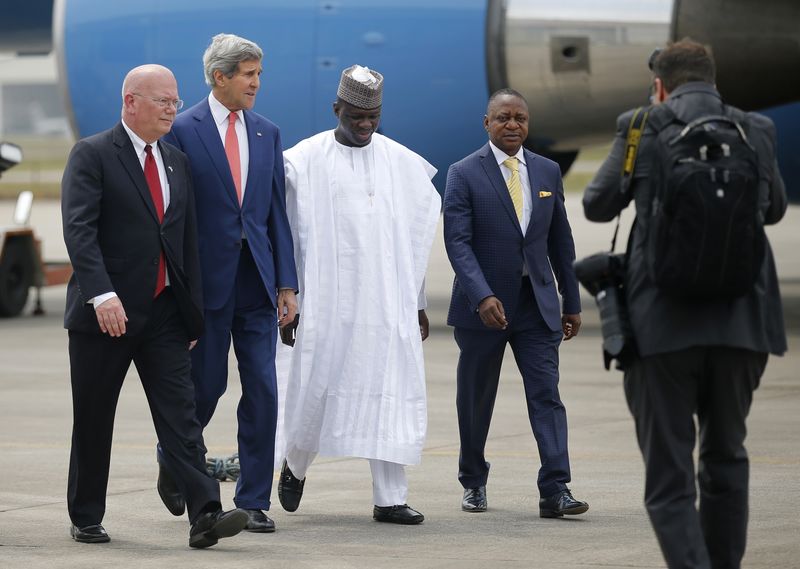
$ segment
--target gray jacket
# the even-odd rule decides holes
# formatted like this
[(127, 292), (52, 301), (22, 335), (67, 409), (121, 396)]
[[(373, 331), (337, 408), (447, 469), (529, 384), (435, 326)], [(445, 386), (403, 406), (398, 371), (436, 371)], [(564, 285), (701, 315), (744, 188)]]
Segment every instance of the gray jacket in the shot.
[[(647, 227), (644, 217), (637, 217), (633, 232), (626, 283), (628, 308), (640, 356), (646, 356), (680, 350), (695, 346), (721, 346), (736, 347), (782, 355), (787, 349), (782, 307), (773, 255), (768, 243), (761, 274), (751, 292), (734, 300), (690, 301), (667, 296), (660, 292), (647, 276), (644, 243)], [(583, 204), (586, 217), (593, 221), (610, 221), (633, 200), (637, 212), (645, 211), (649, 200), (648, 178), (655, 133), (646, 126), (642, 138), (630, 190), (625, 196), (621, 192), (621, 174), (628, 127), (633, 114), (633, 109), (621, 115), (617, 122), (617, 133), (610, 153), (593, 180), (585, 190)], [(775, 224), (782, 218), (787, 208), (786, 192), (775, 158), (775, 126), (768, 117), (750, 112), (748, 137), (758, 152), (765, 224)], [(665, 102), (679, 119), (688, 122), (703, 115), (722, 114), (722, 99), (712, 85), (702, 82), (691, 82), (676, 88)]]

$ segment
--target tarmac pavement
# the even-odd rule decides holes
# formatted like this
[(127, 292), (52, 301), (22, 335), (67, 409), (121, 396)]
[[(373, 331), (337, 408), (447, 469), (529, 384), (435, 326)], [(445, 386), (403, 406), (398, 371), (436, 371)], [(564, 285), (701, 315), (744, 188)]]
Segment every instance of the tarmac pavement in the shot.
[[(282, 511), (274, 487), (271, 514), (278, 528), (275, 534), (241, 534), (204, 551), (189, 550), (187, 519), (171, 517), (156, 493), (155, 436), (146, 401), (134, 370), (128, 375), (117, 411), (105, 526), (113, 540), (107, 544), (81, 545), (70, 540), (65, 500), (71, 424), (71, 407), (66, 332), (62, 329), (64, 286), (44, 290), (45, 315), (0, 320), (0, 569), (126, 567), (157, 568), (249, 567), (350, 569), (371, 567), (458, 568), (647, 568), (665, 567), (642, 503), (643, 467), (621, 385), (622, 374), (602, 369), (598, 321), (592, 298), (584, 298), (584, 325), (579, 336), (561, 348), (561, 391), (569, 416), (573, 495), (591, 504), (585, 515), (555, 520), (539, 518), (536, 482), (538, 455), (528, 421), (521, 380), (508, 350), (486, 452), (492, 468), (488, 486), (489, 512), (471, 515), (460, 511), (461, 488), (457, 480), (458, 438), (455, 407), (455, 369), (458, 354), (450, 330), (444, 325), (451, 274), (439, 236), (427, 280), (432, 333), (425, 346), (429, 409), (428, 438), (420, 465), (409, 468), (410, 504), (427, 516), (421, 526), (398, 526), (373, 522), (370, 471), (365, 460), (318, 458), (310, 469), (301, 507), (294, 514)], [(799, 356), (796, 351), (800, 337), (800, 208), (793, 206), (783, 223), (769, 230), (784, 290), (790, 350), (784, 358), (771, 357), (750, 414), (748, 444), (751, 460), (751, 504), (749, 540), (745, 568), (800, 568), (799, 524), (795, 516), (800, 504), (800, 412)], [(210, 456), (223, 456), (235, 451), (235, 407), (240, 393), (233, 357), (230, 386), (205, 434)], [(577, 195), (567, 198), (579, 257), (607, 248), (614, 226), (584, 222)], [(57, 204), (35, 203), (33, 224), (44, 240), (45, 259), (64, 259)], [(223, 504), (232, 508), (233, 482), (222, 483)], [(10, 204), (0, 204), (0, 220), (10, 218)]]

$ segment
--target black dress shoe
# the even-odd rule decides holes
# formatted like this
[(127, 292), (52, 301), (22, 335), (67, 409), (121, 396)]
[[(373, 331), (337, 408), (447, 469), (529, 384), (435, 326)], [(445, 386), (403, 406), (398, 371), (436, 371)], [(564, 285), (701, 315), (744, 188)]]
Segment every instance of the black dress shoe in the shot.
[(286, 459), (284, 459), (278, 486), (278, 494), (279, 500), (285, 511), (292, 512), (297, 510), (303, 494), (305, 479), (300, 480), (295, 477), (289, 468)]
[(157, 489), (160, 497), (163, 503), (171, 514), (175, 516), (182, 516), (185, 511), (185, 500), (178, 488), (171, 474), (163, 464), (159, 463), (159, 473), (157, 483)]
[(227, 512), (219, 511), (201, 514), (191, 526), (189, 544), (192, 548), (205, 548), (215, 545), (219, 539), (233, 536), (241, 532), (248, 523), (249, 517), (246, 511), (241, 509), (235, 509)]
[(462, 510), (466, 512), (485, 512), (487, 508), (486, 486), (481, 486), (476, 488), (469, 488), (465, 489), (462, 501)]
[(87, 543), (102, 543), (109, 542), (110, 538), (103, 526), (99, 524), (80, 527), (72, 524), (70, 530), (70, 535), (76, 542)]
[(249, 519), (244, 529), (247, 531), (257, 533), (271, 533), (276, 531), (275, 522), (265, 514), (262, 510), (256, 509), (247, 509), (246, 511)]
[(374, 506), (373, 515), (374, 520), (380, 522), (385, 522), (399, 524), (410, 525), (421, 524), (424, 520), (424, 515), (408, 506), (407, 504), (397, 505), (384, 507), (378, 506)]
[(541, 498), (539, 502), (540, 513), (540, 517), (545, 518), (556, 518), (565, 515), (577, 515), (586, 512), (589, 508), (588, 503), (574, 499), (569, 490), (567, 489), (546, 498)]

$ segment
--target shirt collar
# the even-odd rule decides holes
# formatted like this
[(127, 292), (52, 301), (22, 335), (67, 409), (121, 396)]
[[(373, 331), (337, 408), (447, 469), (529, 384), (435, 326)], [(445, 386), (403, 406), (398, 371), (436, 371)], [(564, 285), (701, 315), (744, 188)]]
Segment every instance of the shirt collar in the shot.
[[(504, 161), (510, 157), (505, 152), (501, 150), (490, 140), (489, 143), (490, 147), (498, 165), (502, 165)], [(524, 149), (521, 145), (519, 149), (514, 156), (518, 159), (521, 164), (526, 165), (526, 162), (524, 154)]]
[[(225, 107), (222, 103), (218, 101), (211, 91), (208, 98), (209, 106), (216, 125), (222, 125), (227, 123), (231, 111)], [(244, 126), (244, 118), (242, 109), (235, 112)]]
[(146, 142), (140, 137), (127, 125), (123, 119), (121, 122), (129, 137), (132, 143), (137, 156), (141, 156), (145, 151), (145, 147), (149, 144), (153, 149), (154, 154), (159, 152), (157, 141), (153, 142), (152, 144)]

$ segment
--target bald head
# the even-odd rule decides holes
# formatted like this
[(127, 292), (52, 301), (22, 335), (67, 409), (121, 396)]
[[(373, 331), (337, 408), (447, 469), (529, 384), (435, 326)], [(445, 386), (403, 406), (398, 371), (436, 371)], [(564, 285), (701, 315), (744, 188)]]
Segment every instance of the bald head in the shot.
[(173, 74), (168, 68), (155, 64), (147, 64), (135, 68), (128, 72), (123, 82), (122, 91), (123, 106), (122, 111), (122, 117), (126, 125), (147, 143), (152, 143), (169, 131), (177, 111), (176, 106), (170, 102), (178, 100), (178, 92), (177, 83)]
[(176, 83), (173, 73), (166, 67), (156, 64), (146, 64), (134, 68), (129, 71), (124, 80), (122, 88), (122, 96), (124, 100), (126, 94), (139, 91), (140, 89), (149, 87), (154, 81), (165, 80), (170, 80)]

